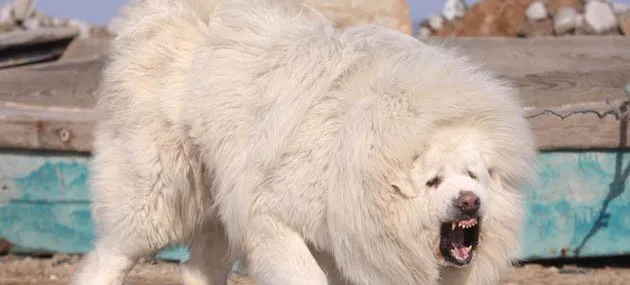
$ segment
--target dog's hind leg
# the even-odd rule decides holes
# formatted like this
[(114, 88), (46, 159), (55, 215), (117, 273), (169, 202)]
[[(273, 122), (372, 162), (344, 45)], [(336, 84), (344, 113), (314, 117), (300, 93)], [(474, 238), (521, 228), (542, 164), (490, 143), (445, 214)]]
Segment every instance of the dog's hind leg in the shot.
[(113, 204), (109, 205), (107, 210), (101, 209), (96, 220), (98, 224), (97, 237), (94, 243), (94, 249), (83, 259), (71, 285), (122, 285), (130, 270), (140, 258), (153, 256), (160, 250), (178, 241), (172, 228), (167, 226), (173, 222), (165, 220), (166, 213), (171, 212), (166, 208), (158, 206), (160, 203), (150, 198), (146, 199), (146, 204), (117, 198), (118, 208), (110, 208)]
[(93, 250), (84, 257), (71, 283), (73, 285), (122, 285), (126, 277), (139, 258), (152, 256), (170, 243), (170, 239), (166, 238), (170, 229), (160, 224), (158, 220), (151, 218), (160, 215), (155, 211), (136, 211), (131, 207), (126, 208), (130, 203), (120, 200), (118, 209), (110, 209), (101, 213), (96, 220), (98, 224), (97, 237), (95, 241)]
[(158, 175), (163, 166), (158, 163), (125, 164), (125, 157), (111, 148), (102, 148), (93, 160), (94, 165), (91, 184), (92, 202), (92, 216), (94, 220), (96, 237), (94, 248), (83, 260), (71, 284), (76, 285), (122, 285), (126, 276), (139, 258), (152, 256), (160, 250), (183, 240), (187, 224), (178, 207), (181, 193), (172, 188), (172, 183), (163, 179), (164, 175)]
[(104, 242), (96, 244), (95, 249), (88, 253), (81, 262), (80, 266), (71, 283), (73, 285), (122, 285), (128, 273), (137, 261), (137, 257), (128, 252), (121, 252), (115, 249), (110, 246), (106, 246)]
[(228, 256), (228, 240), (224, 232), (224, 227), (217, 222), (209, 223), (193, 237), (190, 257), (181, 267), (181, 272), (184, 285), (224, 285), (226, 281), (234, 259)]

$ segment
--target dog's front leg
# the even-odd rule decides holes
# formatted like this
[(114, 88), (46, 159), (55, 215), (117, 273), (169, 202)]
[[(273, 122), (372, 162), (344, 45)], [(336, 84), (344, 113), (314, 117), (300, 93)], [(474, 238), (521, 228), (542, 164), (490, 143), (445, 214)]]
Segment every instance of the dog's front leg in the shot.
[(327, 285), (327, 277), (316, 261), (302, 237), (295, 231), (279, 220), (267, 215), (261, 215), (254, 218), (248, 231), (246, 239), (246, 259), (248, 274), (260, 285)]

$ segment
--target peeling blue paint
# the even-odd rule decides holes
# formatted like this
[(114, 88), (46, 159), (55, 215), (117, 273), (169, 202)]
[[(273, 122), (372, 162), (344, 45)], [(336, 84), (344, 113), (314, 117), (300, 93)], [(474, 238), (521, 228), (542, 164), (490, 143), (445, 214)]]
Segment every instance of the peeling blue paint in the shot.
[[(627, 185), (630, 160), (628, 152), (602, 151), (598, 152), (548, 152), (541, 154), (538, 161), (540, 182), (540, 189), (523, 189), (527, 199), (528, 209), (528, 218), (523, 239), (524, 254), (525, 258), (547, 258), (561, 256), (600, 256), (630, 253), (630, 185)], [(90, 202), (87, 187), (89, 156), (24, 152), (0, 152), (0, 235), (17, 244), (17, 250), (73, 253), (84, 252), (90, 249), (94, 238), (92, 221), (89, 213)], [(177, 260), (186, 259), (188, 255), (186, 248), (179, 247), (161, 252), (160, 258)]]
[(627, 182), (630, 171), (630, 159), (627, 151), (608, 151), (606, 152), (553, 152), (543, 153), (539, 158), (539, 174), (541, 185), (539, 190), (525, 189), (528, 206), (528, 218), (523, 244), (526, 256), (530, 258), (544, 258), (558, 256), (594, 256), (624, 254), (630, 253), (630, 187)]

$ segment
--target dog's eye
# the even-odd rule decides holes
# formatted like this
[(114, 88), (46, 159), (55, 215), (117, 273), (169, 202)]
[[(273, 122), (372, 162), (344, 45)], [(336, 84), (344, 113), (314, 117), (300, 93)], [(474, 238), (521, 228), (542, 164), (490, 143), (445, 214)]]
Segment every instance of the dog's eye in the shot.
[(437, 187), (442, 181), (441, 177), (437, 176), (429, 180), (426, 184), (427, 187)]
[(468, 170), (467, 171), (467, 175), (473, 179), (477, 180), (478, 178), (472, 171)]

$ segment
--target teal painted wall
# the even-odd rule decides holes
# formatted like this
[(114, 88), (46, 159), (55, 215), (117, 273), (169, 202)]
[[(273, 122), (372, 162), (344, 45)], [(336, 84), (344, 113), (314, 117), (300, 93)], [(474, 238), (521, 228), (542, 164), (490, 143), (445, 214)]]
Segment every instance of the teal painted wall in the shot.
[[(528, 212), (527, 227), (523, 238), (524, 254), (525, 258), (547, 258), (561, 256), (592, 256), (630, 254), (630, 185), (627, 185), (630, 159), (630, 152), (546, 152), (539, 156), (539, 173), (541, 184), (539, 189), (522, 189), (527, 196)], [(17, 245), (17, 250), (27, 251), (79, 253), (89, 250), (94, 236), (89, 210), (90, 203), (87, 187), (89, 157), (76, 155), (48, 154), (29, 152), (0, 152), (0, 235)], [(173, 259), (187, 259), (187, 251), (182, 247), (160, 253), (160, 258)]]

